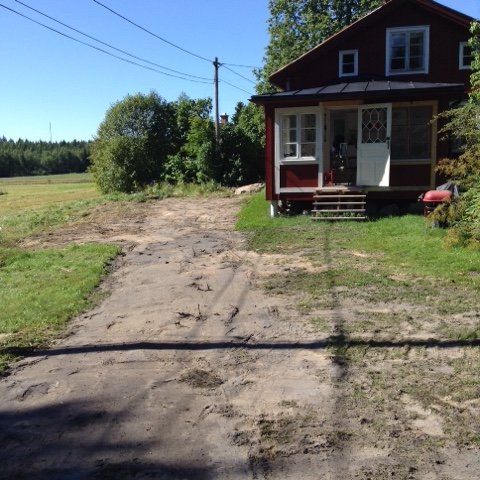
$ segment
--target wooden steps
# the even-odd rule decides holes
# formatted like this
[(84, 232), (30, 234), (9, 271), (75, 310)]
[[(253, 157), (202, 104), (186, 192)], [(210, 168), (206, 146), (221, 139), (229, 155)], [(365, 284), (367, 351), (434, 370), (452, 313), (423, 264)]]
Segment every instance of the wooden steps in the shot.
[(367, 218), (365, 213), (366, 203), (366, 192), (348, 187), (339, 188), (327, 187), (316, 191), (313, 197), (313, 208), (311, 212), (311, 218), (314, 220), (326, 220), (330, 221), (343, 220), (363, 220)]

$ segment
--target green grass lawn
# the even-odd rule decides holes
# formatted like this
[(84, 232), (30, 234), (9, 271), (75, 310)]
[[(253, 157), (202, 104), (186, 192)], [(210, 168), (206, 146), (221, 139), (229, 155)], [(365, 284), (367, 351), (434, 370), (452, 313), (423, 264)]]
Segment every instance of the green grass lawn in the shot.
[[(307, 216), (269, 218), (264, 193), (250, 198), (243, 206), (237, 224), (237, 229), (248, 232), (250, 248), (260, 252), (289, 254), (299, 252), (308, 257), (314, 264), (329, 267), (316, 272), (293, 271), (283, 276), (275, 276), (266, 282), (265, 287), (275, 292), (289, 292), (303, 295), (302, 304), (313, 310), (322, 306), (330, 306), (336, 297), (334, 293), (343, 289), (345, 297), (363, 302), (411, 304), (430, 311), (439, 316), (459, 314), (467, 312), (478, 312), (480, 289), (480, 252), (463, 248), (446, 249), (443, 245), (445, 231), (431, 228), (422, 216), (409, 215), (364, 222), (314, 222)], [(448, 336), (455, 338), (480, 338), (480, 324), (461, 329), (448, 331)]]
[(105, 267), (118, 254), (118, 247), (109, 245), (73, 245), (67, 248), (29, 249), (21, 246), (22, 241), (37, 233), (52, 230), (83, 215), (92, 207), (106, 201), (97, 191), (88, 174), (72, 174), (68, 175), (0, 179), (0, 306), (0, 374), (5, 371), (9, 363), (22, 348), (31, 348), (45, 344), (62, 330), (68, 320), (90, 305), (94, 298), (92, 294), (105, 271)]
[(3, 252), (3, 259), (0, 258), (0, 322), (0, 373), (5, 370), (8, 364), (21, 349), (44, 345), (62, 330), (68, 320), (92, 304), (94, 300), (92, 293), (98, 285), (107, 264), (119, 253), (119, 247), (111, 245), (75, 245), (67, 248), (32, 251), (18, 249)]
[(344, 222), (314, 222), (307, 216), (280, 217), (272, 219), (268, 216), (267, 203), (264, 199), (264, 192), (250, 198), (244, 205), (239, 215), (237, 229), (250, 232), (250, 247), (255, 250), (269, 252), (293, 252), (300, 249), (305, 250), (313, 260), (328, 261), (332, 255), (338, 259), (343, 253), (353, 252), (362, 253), (376, 255), (375, 261), (382, 266), (416, 276), (429, 276), (454, 281), (462, 281), (476, 288), (480, 287), (480, 252), (462, 248), (446, 249), (443, 245), (445, 230), (431, 227), (422, 216), (411, 215), (385, 218), (373, 221), (348, 223)]
[[(336, 382), (341, 400), (336, 406), (338, 414), (350, 419), (355, 429), (348, 433), (364, 440), (367, 447), (375, 444), (402, 455), (410, 449), (420, 458), (426, 458), (432, 448), (440, 448), (448, 441), (459, 447), (480, 448), (480, 419), (477, 408), (480, 389), (480, 350), (477, 343), (480, 338), (480, 251), (462, 248), (446, 249), (443, 242), (445, 231), (431, 228), (421, 216), (410, 215), (364, 222), (340, 223), (312, 221), (308, 216), (269, 218), (263, 192), (246, 200), (239, 216), (236, 228), (248, 234), (250, 248), (263, 253), (284, 254), (287, 262), (291, 259), (290, 268), (263, 279), (260, 286), (274, 295), (289, 295), (299, 311), (299, 321), (309, 324), (318, 337), (328, 342), (328, 351), (334, 364), (342, 366), (343, 376)], [(428, 412), (434, 404), (445, 430), (445, 438), (421, 437), (408, 433), (391, 436), (392, 425), (408, 425), (412, 420), (412, 412), (403, 407), (402, 399), (410, 398)], [(310, 261), (313, 268), (306, 269), (294, 262), (299, 254)], [(359, 418), (369, 419), (362, 425), (358, 422)]]

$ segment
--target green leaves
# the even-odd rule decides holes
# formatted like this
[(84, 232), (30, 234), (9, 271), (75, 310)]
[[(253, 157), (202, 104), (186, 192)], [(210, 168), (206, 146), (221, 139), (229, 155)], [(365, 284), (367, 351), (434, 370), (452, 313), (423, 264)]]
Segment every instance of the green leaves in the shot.
[(471, 77), (470, 76), (471, 89), (468, 102), (460, 107), (440, 114), (438, 118), (447, 122), (440, 132), (446, 133), (452, 137), (461, 141), (463, 152), (458, 158), (440, 160), (437, 170), (446, 177), (455, 181), (466, 193), (449, 208), (445, 211), (436, 212), (437, 216), (444, 216), (443, 220), (452, 227), (447, 238), (447, 245), (469, 245), (476, 248), (480, 247), (480, 217), (478, 213), (480, 206), (480, 66), (480, 22), (473, 22), (470, 29), (472, 36), (469, 42), (472, 48), (473, 59)]
[(92, 149), (92, 171), (96, 182), (103, 193), (111, 193), (116, 191), (131, 192), (140, 189), (150, 182), (160, 180), (162, 169), (168, 155), (174, 153), (176, 145), (176, 112), (174, 106), (164, 100), (156, 92), (152, 92), (148, 95), (139, 94), (132, 96), (128, 96), (123, 100), (115, 104), (107, 111), (105, 119), (99, 127), (97, 137)]
[(210, 98), (194, 100), (182, 94), (176, 102), (166, 102), (154, 92), (147, 95), (128, 96), (110, 108), (98, 130), (98, 134), (92, 148), (92, 170), (95, 181), (103, 193), (123, 192), (128, 193), (137, 191), (156, 181), (204, 183), (212, 180), (223, 185), (234, 186), (246, 182), (256, 181), (262, 176), (263, 168), (264, 125), (263, 113), (257, 106), (238, 104), (232, 122), (222, 127), (220, 143), (216, 145), (213, 121), (211, 117), (212, 103)]

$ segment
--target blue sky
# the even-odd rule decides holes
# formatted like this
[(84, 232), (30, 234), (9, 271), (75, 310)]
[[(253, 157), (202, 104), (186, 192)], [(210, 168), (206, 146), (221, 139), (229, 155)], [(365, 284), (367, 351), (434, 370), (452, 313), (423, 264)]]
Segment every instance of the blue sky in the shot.
[[(92, 139), (109, 106), (129, 94), (154, 90), (167, 100), (174, 100), (183, 92), (192, 98), (213, 97), (213, 85), (211, 79), (204, 83), (198, 83), (160, 74), (123, 62), (64, 37), (0, 7), (0, 54), (1, 58), (0, 93), (0, 136), (16, 139), (21, 138), (50, 140), (50, 131), (54, 141), (78, 139)], [(267, 39), (268, 0), (97, 0), (150, 31), (207, 60), (190, 55), (155, 38), (116, 16), (92, 0), (20, 0), (25, 4), (118, 48), (155, 63), (186, 74), (212, 79), (214, 56), (229, 67), (220, 69), (220, 110), (231, 114), (238, 101), (246, 102), (254, 90), (252, 69), (232, 65), (261, 66)], [(53, 28), (92, 44), (110, 50), (34, 12), (14, 0), (0, 0), (0, 4), (15, 10)], [(480, 18), (480, 0), (443, 0), (439, 2), (477, 18)]]

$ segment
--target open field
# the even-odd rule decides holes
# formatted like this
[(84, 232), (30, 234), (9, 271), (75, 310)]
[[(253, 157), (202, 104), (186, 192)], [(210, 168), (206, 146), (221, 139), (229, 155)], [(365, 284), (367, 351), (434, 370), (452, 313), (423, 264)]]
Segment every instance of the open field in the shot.
[[(227, 196), (230, 192), (211, 183), (202, 186), (182, 185), (152, 185), (145, 192), (129, 195), (123, 194), (107, 197), (101, 196), (95, 187), (89, 174), (71, 174), (65, 175), (8, 178), (0, 180), (0, 303), (3, 307), (0, 313), (0, 374), (4, 372), (12, 358), (25, 347), (32, 348), (46, 343), (62, 333), (68, 320), (86, 308), (93, 306), (100, 297), (94, 291), (103, 276), (105, 268), (120, 251), (120, 245), (125, 246), (122, 235), (135, 231), (138, 223), (146, 213), (140, 202), (167, 197), (209, 195)], [(103, 234), (118, 231), (119, 237), (102, 238)]]
[(100, 198), (100, 194), (93, 183), (89, 174), (70, 174), (66, 175), (43, 176), (0, 178), (0, 216), (11, 213), (17, 213), (22, 210), (27, 209), (37, 209), (66, 202), (81, 200), (97, 199)]

